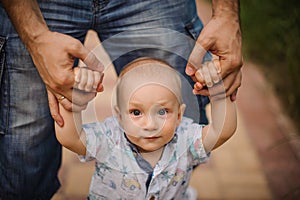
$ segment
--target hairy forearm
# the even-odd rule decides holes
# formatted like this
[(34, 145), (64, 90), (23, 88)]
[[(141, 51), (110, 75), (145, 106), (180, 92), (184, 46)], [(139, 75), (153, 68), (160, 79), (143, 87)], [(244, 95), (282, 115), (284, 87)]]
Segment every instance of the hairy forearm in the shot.
[(225, 16), (230, 17), (239, 21), (239, 12), (240, 8), (239, 4), (239, 0), (212, 0), (212, 15), (215, 16)]
[(14, 26), (20, 37), (26, 46), (26, 47), (30, 49), (30, 44), (35, 41), (36, 38), (44, 32), (49, 30), (46, 23), (44, 19), (38, 4), (37, 1), (33, 0), (1, 0), (1, 2), (12, 22)]

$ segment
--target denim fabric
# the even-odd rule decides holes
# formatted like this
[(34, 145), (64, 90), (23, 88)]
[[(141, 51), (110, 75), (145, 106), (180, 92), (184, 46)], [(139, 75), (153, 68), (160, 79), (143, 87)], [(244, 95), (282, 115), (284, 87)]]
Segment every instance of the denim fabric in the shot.
[(54, 124), (49, 111), (46, 91), (38, 73), (34, 66), (28, 53), (17, 35), (13, 30), (2, 9), (0, 9), (0, 16), (2, 24), (0, 30), (0, 35), (5, 36), (5, 43), (1, 52), (1, 79), (0, 114), (1, 114), (0, 123), (0, 199), (49, 199), (56, 192), (60, 185), (57, 176), (57, 172), (60, 166), (61, 160), (61, 147), (55, 138), (54, 129)]
[[(55, 139), (54, 124), (49, 111), (45, 87), (26, 49), (14, 29), (3, 8), (0, 5), (0, 46), (1, 50), (0, 65), (0, 84), (1, 88), (0, 105), (0, 199), (49, 199), (59, 187), (57, 175), (61, 160), (61, 147)], [(139, 56), (150, 56), (164, 59), (172, 65), (182, 74), (183, 80), (192, 85), (193, 81), (184, 73), (186, 61), (202, 28), (202, 24), (196, 14), (195, 0), (170, 0), (166, 1), (152, 0), (88, 0), (84, 1), (60, 0), (38, 0), (41, 10), (50, 30), (67, 34), (83, 41), (88, 30), (93, 29), (97, 32), (113, 62), (118, 73), (124, 65)], [(187, 116), (195, 115), (194, 119), (198, 117), (201, 112), (200, 122), (207, 123), (204, 110), (208, 98), (198, 97), (198, 102), (189, 109), (189, 105), (194, 103), (195, 99), (189, 100), (191, 88), (184, 89), (185, 100), (188, 107)]]
[[(117, 74), (129, 62), (136, 58), (143, 56), (156, 57), (164, 60), (170, 64), (182, 74), (182, 78), (186, 84), (183, 88), (184, 100), (188, 105), (185, 115), (194, 119), (195, 121), (206, 124), (208, 123), (205, 113), (204, 107), (208, 102), (208, 98), (200, 96), (195, 97), (191, 92), (194, 82), (190, 77), (185, 74), (185, 67), (190, 53), (203, 26), (197, 15), (196, 5), (194, 0), (179, 0), (167, 1), (163, 3), (159, 0), (150, 0), (146, 1), (138, 0), (106, 0), (80, 1), (40, 0), (40, 6), (49, 27), (52, 31), (62, 32), (83, 40), (88, 30), (92, 29), (97, 32), (103, 46), (109, 55), (114, 64)], [(204, 59), (210, 59), (211, 55), (207, 53)]]
[[(197, 15), (196, 6), (194, 0), (179, 0), (167, 1), (163, 3), (159, 0), (143, 1), (112, 0), (104, 2), (106, 3), (95, 11), (95, 15), (92, 27), (97, 33), (102, 42), (103, 47), (105, 48), (114, 64), (117, 73), (119, 73), (124, 65), (136, 58), (143, 56), (156, 57), (164, 60), (179, 71), (184, 84), (183, 85), (184, 102), (187, 104), (185, 115), (192, 118), (196, 121), (204, 124), (208, 123), (205, 113), (204, 107), (208, 102), (208, 98), (200, 96), (195, 97), (192, 93), (192, 89), (194, 82), (189, 76), (185, 74), (185, 67), (191, 51), (200, 32), (203, 26)], [(211, 55), (207, 53), (204, 59), (210, 59)]]

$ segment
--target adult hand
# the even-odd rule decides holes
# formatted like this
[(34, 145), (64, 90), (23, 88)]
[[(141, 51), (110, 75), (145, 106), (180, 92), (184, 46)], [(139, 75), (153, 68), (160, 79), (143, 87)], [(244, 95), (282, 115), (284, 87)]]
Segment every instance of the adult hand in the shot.
[[(197, 79), (196, 73), (202, 63), (202, 58), (206, 51), (209, 51), (215, 55), (219, 62), (215, 62), (216, 67), (220, 70), (220, 74), (223, 79), (224, 87), (227, 96), (231, 95), (231, 100), (235, 100), (238, 87), (241, 85), (241, 72), (240, 70), (243, 63), (242, 56), (242, 42), (238, 10), (238, 1), (216, 1), (213, 1), (213, 15), (211, 19), (203, 29), (198, 38), (195, 46), (189, 58), (186, 69), (186, 73), (192, 77), (195, 82), (194, 89), (194, 93), (208, 96), (209, 92), (203, 80)], [(230, 2), (231, 4), (221, 6), (219, 4), (225, 4)]]
[(86, 67), (76, 67), (75, 69), (74, 67), (75, 79), (75, 83), (73, 87), (73, 101), (76, 101), (76, 98), (80, 97), (81, 98), (77, 101), (83, 101), (83, 104), (79, 106), (74, 104), (72, 105), (70, 101), (66, 98), (63, 96), (61, 96), (57, 98), (52, 92), (48, 90), (48, 97), (50, 108), (52, 108), (51, 114), (54, 119), (61, 118), (59, 119), (63, 120), (61, 117), (59, 111), (58, 113), (59, 108), (58, 103), (59, 103), (65, 108), (69, 110), (78, 111), (80, 111), (86, 108), (88, 102), (95, 97), (97, 93), (95, 92), (99, 92), (103, 91), (102, 81), (103, 79), (103, 73), (101, 72), (91, 70)]
[(51, 113), (54, 119), (59, 125), (63, 125), (63, 120), (58, 111), (57, 99), (61, 99), (66, 97), (69, 101), (64, 100), (63, 106), (68, 110), (72, 109), (79, 110), (85, 108), (88, 101), (95, 97), (95, 93), (83, 93), (78, 91), (73, 92), (72, 88), (74, 84), (74, 73), (73, 71), (74, 59), (78, 58), (84, 61), (88, 68), (97, 71), (102, 72), (104, 67), (93, 54), (82, 45), (81, 42), (67, 35), (50, 31), (42, 14), (37, 1), (29, 0), (20, 1), (18, 0), (2, 0), (1, 3), (5, 9), (21, 39), (30, 53), (34, 63), (42, 79), (46, 85)]
[(96, 92), (85, 92), (73, 89), (75, 78), (73, 67), (75, 58), (81, 59), (86, 65), (90, 69), (97, 71), (102, 72), (104, 68), (102, 64), (98, 60), (89, 50), (85, 48), (81, 42), (67, 35), (55, 32), (45, 31), (37, 37), (35, 41), (27, 46), (38, 71), (47, 88), (49, 104), (52, 117), (61, 127), (63, 124), (63, 119), (59, 113), (58, 106), (58, 102), (64, 98), (68, 99), (60, 102), (66, 110), (80, 111), (86, 108), (87, 103), (95, 97), (96, 93), (104, 89), (100, 86)]

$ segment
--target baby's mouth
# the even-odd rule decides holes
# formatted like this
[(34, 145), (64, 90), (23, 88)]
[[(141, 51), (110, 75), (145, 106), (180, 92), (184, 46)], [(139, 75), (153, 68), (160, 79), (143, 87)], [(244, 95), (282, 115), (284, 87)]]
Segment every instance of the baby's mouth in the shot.
[(160, 131), (141, 131), (136, 135), (138, 136), (145, 139), (156, 139), (160, 137), (161, 137), (161, 135)]
[(156, 140), (160, 138), (159, 136), (152, 136), (148, 137), (144, 137), (143, 139), (150, 141), (152, 141)]
[(158, 136), (152, 136), (148, 137), (143, 137), (146, 139), (155, 139), (160, 137)]

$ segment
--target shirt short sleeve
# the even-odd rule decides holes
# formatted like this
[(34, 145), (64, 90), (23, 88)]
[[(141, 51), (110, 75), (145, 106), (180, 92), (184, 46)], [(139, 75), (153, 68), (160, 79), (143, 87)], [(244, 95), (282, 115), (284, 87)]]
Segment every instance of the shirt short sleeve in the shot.
[(97, 122), (83, 125), (83, 130), (85, 131), (86, 135), (86, 155), (84, 156), (79, 156), (80, 161), (85, 162), (95, 159), (99, 159), (100, 160), (103, 155), (111, 148), (112, 148), (115, 138), (114, 137), (114, 129), (118, 129), (119, 127), (113, 117), (111, 117), (102, 122)]
[(206, 152), (203, 145), (202, 136), (202, 132), (204, 125), (201, 125), (193, 122), (193, 120), (189, 118), (183, 117), (182, 121), (178, 128), (177, 129), (178, 141), (179, 145), (177, 145), (181, 148), (186, 148), (181, 150), (181, 152), (187, 151), (193, 165), (196, 166), (202, 163), (207, 162), (208, 159), (210, 154)]

